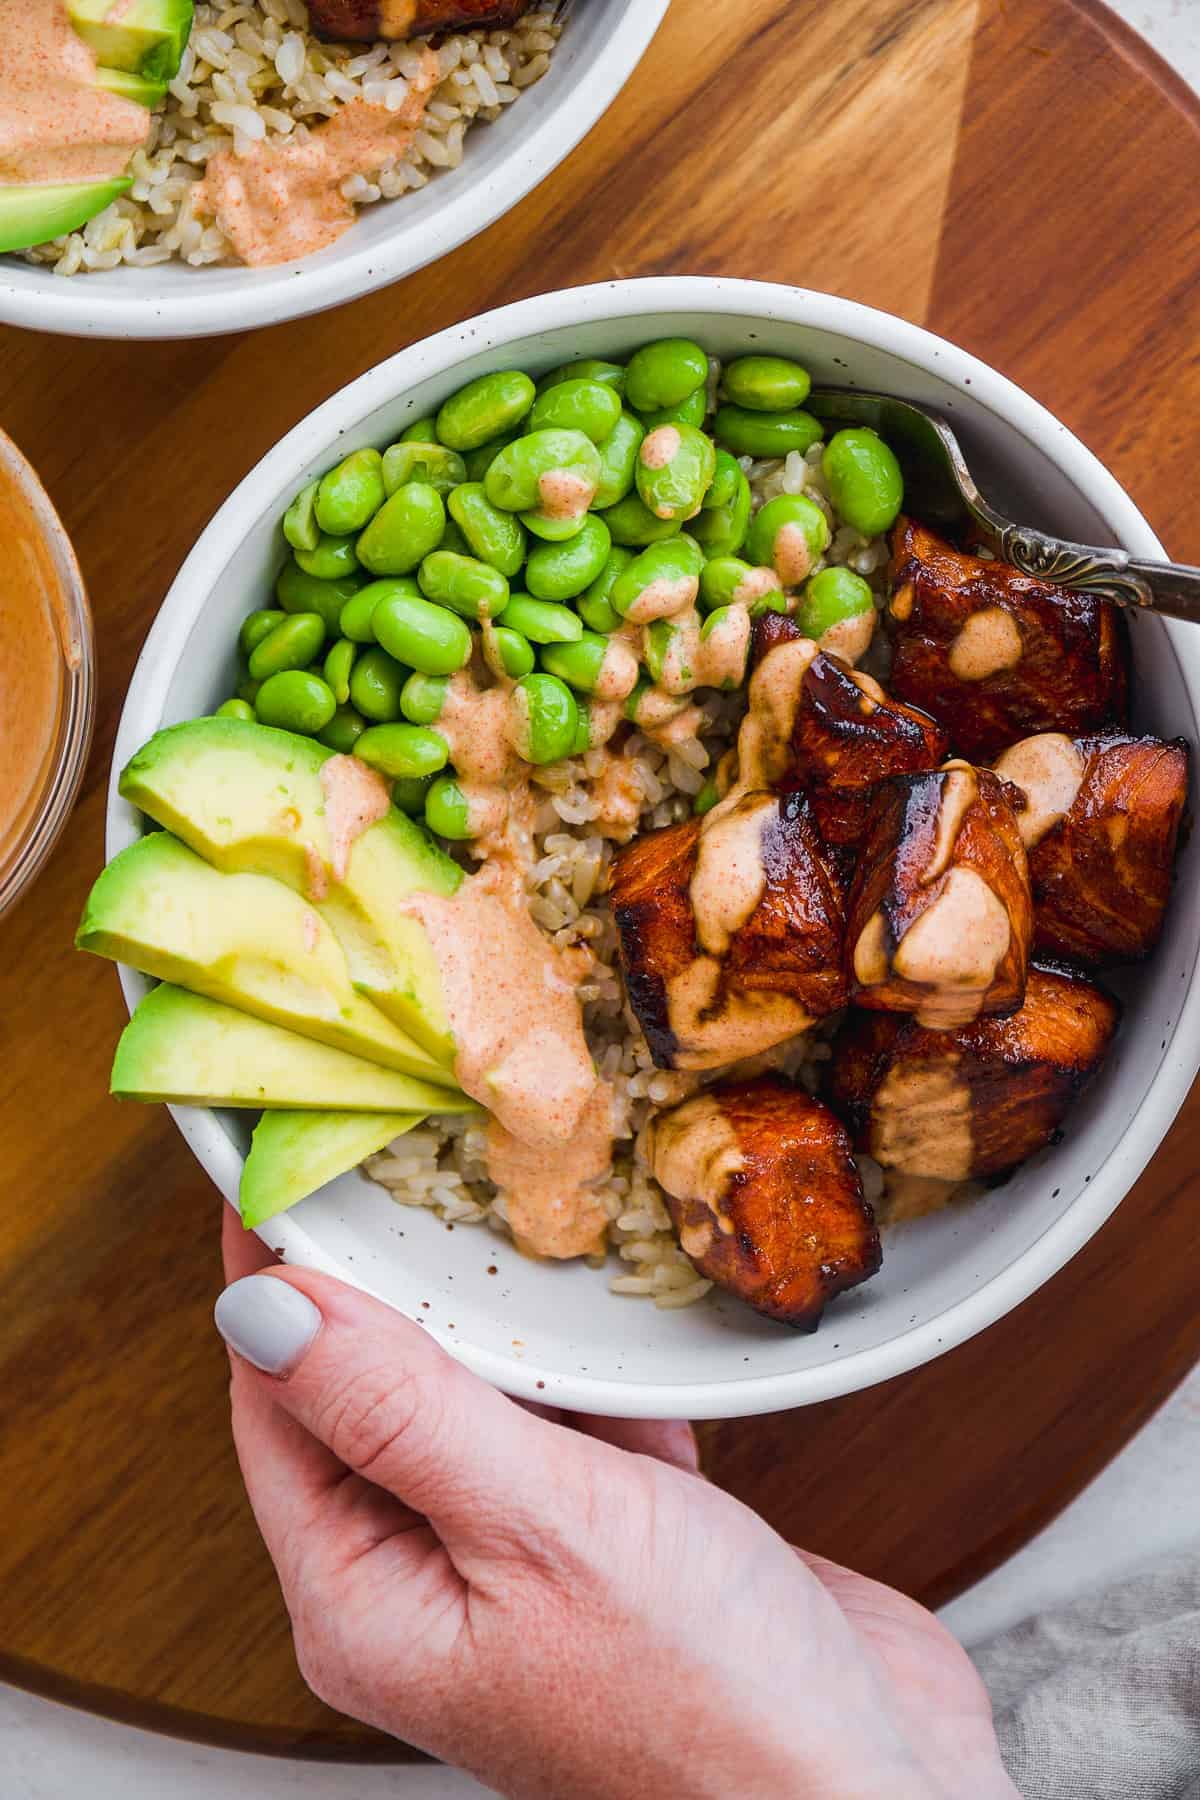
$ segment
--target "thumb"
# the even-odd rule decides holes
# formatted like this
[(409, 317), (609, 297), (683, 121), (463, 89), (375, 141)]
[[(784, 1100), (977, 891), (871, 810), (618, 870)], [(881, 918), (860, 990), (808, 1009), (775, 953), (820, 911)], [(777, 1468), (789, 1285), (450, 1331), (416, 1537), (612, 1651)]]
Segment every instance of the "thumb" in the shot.
[(569, 1534), (573, 1463), (582, 1480), (585, 1449), (575, 1436), (527, 1413), (450, 1357), (421, 1327), (381, 1302), (326, 1275), (282, 1267), (234, 1281), (218, 1299), (215, 1318), (222, 1336), (276, 1403), (347, 1467), (427, 1517), (463, 1574), (472, 1557), (493, 1559), (510, 1545), (526, 1557), (530, 1541), (545, 1541), (560, 1518), (564, 1540)]

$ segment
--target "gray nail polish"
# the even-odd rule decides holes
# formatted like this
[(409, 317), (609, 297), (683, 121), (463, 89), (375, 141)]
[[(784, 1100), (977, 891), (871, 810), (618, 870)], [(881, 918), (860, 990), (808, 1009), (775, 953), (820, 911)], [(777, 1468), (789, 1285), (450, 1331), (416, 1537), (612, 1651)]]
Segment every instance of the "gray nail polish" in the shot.
[(229, 1285), (217, 1300), (213, 1316), (218, 1330), (229, 1346), (257, 1368), (275, 1376), (287, 1375), (299, 1363), (322, 1325), (322, 1314), (307, 1296), (285, 1281), (269, 1275), (250, 1275)]

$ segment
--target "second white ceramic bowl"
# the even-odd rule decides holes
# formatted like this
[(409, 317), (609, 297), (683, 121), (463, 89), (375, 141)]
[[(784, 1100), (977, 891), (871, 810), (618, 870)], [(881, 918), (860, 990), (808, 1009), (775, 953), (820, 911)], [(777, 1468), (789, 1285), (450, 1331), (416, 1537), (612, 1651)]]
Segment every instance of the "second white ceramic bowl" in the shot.
[[(720, 1417), (771, 1411), (845, 1394), (930, 1360), (1001, 1317), (1048, 1279), (1104, 1222), (1152, 1156), (1188, 1090), (1200, 1059), (1200, 916), (1193, 902), (1200, 846), (1185, 848), (1165, 937), (1152, 963), (1119, 984), (1128, 1004), (1123, 1028), (1102, 1074), (1068, 1122), (1065, 1139), (983, 1199), (887, 1234), (881, 1275), (831, 1306), (816, 1336), (795, 1336), (719, 1293), (682, 1312), (609, 1294), (605, 1276), (582, 1265), (536, 1265), (478, 1226), (448, 1231), (430, 1212), (402, 1208), (356, 1173), (342, 1178), (262, 1230), (289, 1260), (333, 1272), (417, 1316), (468, 1365), (512, 1393), (582, 1410), (654, 1417)], [(653, 279), (571, 290), (523, 301), (413, 346), (339, 392), (294, 429), (238, 487), (196, 544), (161, 609), (130, 688), (118, 736), (107, 827), (110, 856), (137, 837), (143, 822), (115, 791), (120, 766), (161, 725), (208, 712), (233, 688), (238, 623), (268, 592), (285, 550), (278, 521), (294, 492), (355, 444), (386, 444), (465, 381), (501, 366), (540, 371), (574, 356), (623, 356), (658, 335), (689, 334), (723, 357), (756, 348), (798, 357), (819, 380), (887, 390), (943, 410), (957, 426), (986, 490), (1012, 514), (1084, 541), (1119, 543), (1142, 556), (1162, 554), (1152, 530), (1114, 479), (1067, 429), (1017, 387), (952, 345), (893, 317), (826, 295), (730, 279)], [(1138, 723), (1165, 736), (1200, 736), (1200, 633), (1139, 617), (1133, 629)], [(244, 1117), (178, 1108), (175, 1118), (198, 1157), (227, 1198), (235, 1198), (247, 1135)], [(131, 1008), (147, 989), (141, 976), (121, 971)]]
[(670, 0), (571, 0), (561, 41), (547, 74), (494, 122), (468, 133), (463, 164), (413, 193), (362, 208), (352, 228), (330, 248), (298, 262), (258, 270), (232, 263), (193, 268), (177, 261), (144, 268), (123, 267), (65, 278), (13, 256), (0, 256), (0, 322), (69, 335), (127, 339), (187, 338), (241, 331), (319, 312), (390, 284), (439, 259), (502, 218), (577, 146), (615, 100), (652, 41)]

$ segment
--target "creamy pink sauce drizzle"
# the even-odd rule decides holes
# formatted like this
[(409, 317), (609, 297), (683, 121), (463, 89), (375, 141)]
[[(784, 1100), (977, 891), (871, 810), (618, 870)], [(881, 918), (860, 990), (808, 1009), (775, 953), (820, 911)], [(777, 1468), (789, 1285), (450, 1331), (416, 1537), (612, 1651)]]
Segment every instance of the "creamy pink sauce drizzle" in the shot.
[(150, 130), (150, 110), (95, 85), (96, 60), (93, 52), (73, 28), (62, 0), (0, 0), (0, 185), (72, 183), (112, 180), (122, 175), (134, 151), (146, 141)]
[(681, 612), (693, 606), (699, 593), (699, 576), (684, 575), (674, 578), (663, 576), (652, 581), (643, 588), (627, 614), (627, 620), (635, 624), (643, 624)]
[(804, 581), (811, 569), (813, 561), (812, 552), (802, 527), (794, 521), (783, 524), (776, 534), (773, 549), (774, 566), (785, 587), (795, 587)]
[(354, 221), (355, 209), (340, 190), (348, 176), (373, 173), (402, 156), (420, 124), (429, 97), (439, 81), (439, 62), (432, 51), (424, 50), (421, 71), (409, 81), (410, 93), (397, 111), (359, 99), (344, 103), (333, 117), (300, 137), (270, 138), (250, 145), (241, 155), (230, 148), (210, 157), (204, 177), (193, 190), (192, 205), (197, 216), (213, 215), (243, 262), (256, 267), (301, 259), (334, 243)]
[(746, 575), (742, 577), (731, 596), (733, 602), (749, 606), (769, 594), (782, 592), (780, 580), (774, 569), (763, 566), (749, 568)]
[(576, 471), (565, 469), (555, 469), (543, 473), (538, 479), (538, 490), (542, 513), (550, 520), (570, 520), (582, 517), (588, 510), (597, 491), (594, 483)]
[(531, 1254), (558, 1259), (604, 1252), (608, 1216), (594, 1189), (610, 1170), (613, 1129), (611, 1088), (599, 1082), (575, 1125), (568, 1154), (553, 1153), (521, 1141), (495, 1119), (489, 1124), (487, 1162), (489, 1176), (506, 1195), (508, 1222), (519, 1247)]
[(645, 438), (640, 446), (639, 457), (642, 464), (647, 470), (656, 471), (666, 467), (678, 455), (682, 441), (681, 435), (677, 428), (668, 424), (652, 430)]
[(321, 766), (320, 779), (326, 802), (326, 824), (330, 841), (330, 861), (335, 881), (345, 881), (354, 842), (371, 826), (387, 815), (391, 804), (388, 784), (380, 774), (353, 755), (334, 755)]

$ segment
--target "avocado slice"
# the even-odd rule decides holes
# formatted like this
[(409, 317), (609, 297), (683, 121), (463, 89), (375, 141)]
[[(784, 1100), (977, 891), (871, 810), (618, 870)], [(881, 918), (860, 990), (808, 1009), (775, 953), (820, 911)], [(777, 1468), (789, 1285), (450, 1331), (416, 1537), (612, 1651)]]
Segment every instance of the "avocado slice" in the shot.
[(122, 852), (104, 870), (92, 888), (76, 938), (76, 945), (367, 1060), (440, 1084), (453, 1084), (452, 1074), (352, 987), (343, 953), (332, 930), (302, 898), (278, 882), (253, 874), (221, 874), (170, 834), (157, 830)]
[(418, 825), (394, 807), (355, 841), (344, 881), (334, 879), (320, 770), (334, 753), (310, 739), (240, 719), (208, 717), (163, 729), (133, 756), (120, 777), (120, 793), (221, 871), (269, 875), (307, 897), (324, 888), (312, 902), (340, 940), (354, 985), (441, 1062), (452, 1065), (454, 1050), (436, 960), (423, 926), (399, 912), (399, 901), (413, 893), (453, 894), (463, 873)]
[(473, 1102), (454, 1092), (347, 1054), (173, 985), (163, 984), (152, 991), (137, 1009), (118, 1042), (111, 1078), (111, 1092), (118, 1098), (189, 1105), (307, 1110), (384, 1111), (457, 1113), (476, 1110)]
[(243, 1225), (249, 1230), (285, 1210), (359, 1163), (420, 1123), (424, 1113), (281, 1112), (266, 1111), (255, 1128), (240, 1182), (239, 1203)]
[(120, 5), (111, 0), (67, 0), (67, 10), (74, 28), (94, 52), (99, 64), (137, 74), (151, 82), (168, 82), (177, 74), (193, 23), (193, 0), (123, 0)]
[(120, 177), (114, 180), (68, 184), (0, 185), (0, 252), (24, 249), (64, 235), (83, 225), (131, 187), (131, 178)]
[(151, 110), (161, 103), (166, 94), (166, 83), (162, 81), (152, 81), (139, 74), (126, 70), (99, 66), (95, 72), (95, 85), (120, 97)]

